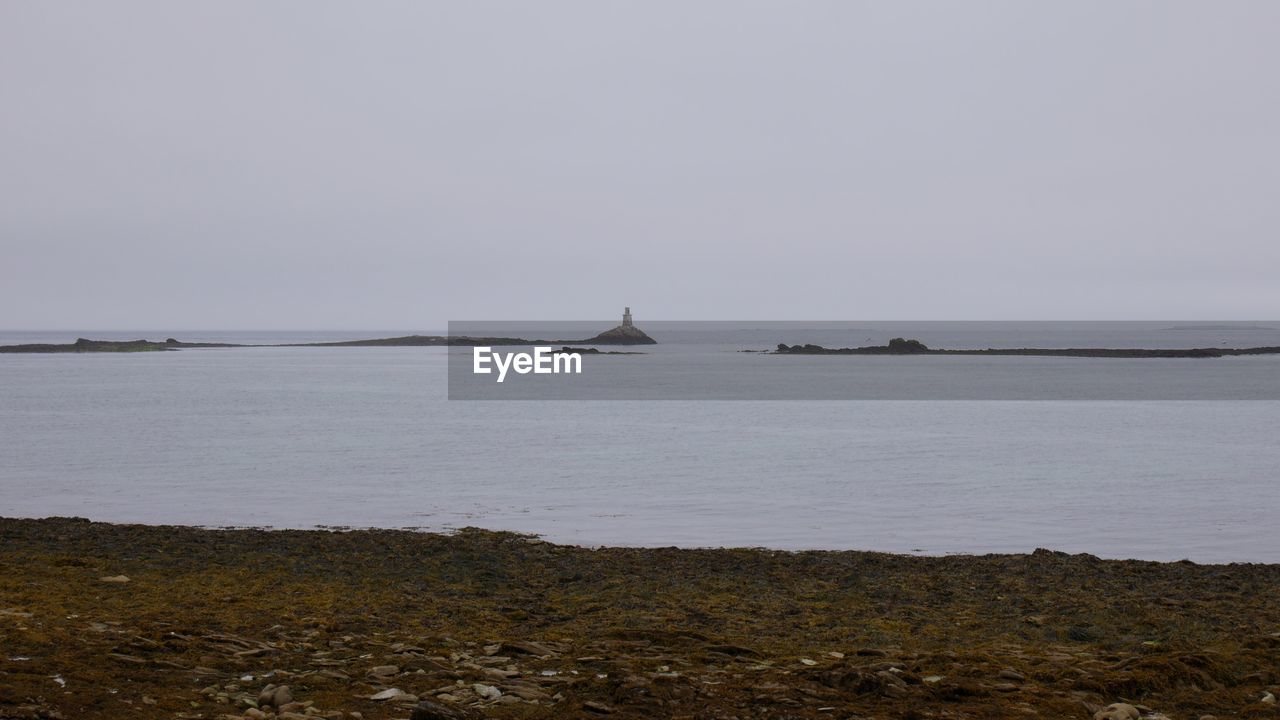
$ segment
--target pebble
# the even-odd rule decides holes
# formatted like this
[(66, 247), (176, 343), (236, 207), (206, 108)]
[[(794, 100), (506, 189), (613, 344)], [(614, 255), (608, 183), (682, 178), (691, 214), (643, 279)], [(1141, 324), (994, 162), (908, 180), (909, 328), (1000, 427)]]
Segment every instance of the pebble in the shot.
[(465, 711), (453, 708), (433, 702), (424, 700), (419, 702), (414, 708), (409, 720), (464, 720), (472, 716)]
[(1093, 716), (1094, 720), (1138, 720), (1140, 713), (1137, 708), (1132, 705), (1125, 703), (1113, 703), (1098, 711)]
[(106, 576), (98, 578), (101, 582), (117, 584), (122, 584), (130, 582), (130, 578), (124, 575), (118, 575), (116, 576)]
[(508, 695), (514, 696), (519, 699), (529, 701), (546, 700), (550, 698), (548, 694), (532, 686), (518, 685), (512, 685), (501, 688), (504, 693), (504, 698)]
[(1008, 668), (1001, 670), (998, 674), (999, 678), (1021, 683), (1025, 681), (1025, 676), (1018, 672)]
[(908, 689), (901, 685), (889, 684), (883, 687), (882, 692), (885, 696), (892, 698), (902, 698), (908, 695), (909, 693)]
[(1260, 700), (1260, 702), (1267, 704), (1277, 704), (1277, 699), (1275, 695), (1269, 692), (1265, 692)]
[(256, 708), (249, 708), (244, 712), (244, 716), (253, 720), (265, 720), (267, 717), (266, 713)]
[(283, 685), (267, 684), (260, 693), (258, 699), (258, 706), (268, 706), (281, 707), (292, 702), (294, 698), (291, 690), (288, 685)]
[(809, 658), (801, 658), (800, 661), (803, 664), (807, 666), (815, 666), (819, 663)]
[(379, 666), (375, 666), (368, 671), (368, 675), (376, 677), (383, 677), (395, 675), (400, 672), (400, 668), (395, 665), (383, 665)]
[(398, 688), (390, 688), (379, 692), (369, 697), (370, 700), (379, 701), (387, 701), (401, 698), (409, 694)]
[(480, 683), (474, 683), (472, 689), (476, 695), (483, 699), (496, 700), (502, 696), (502, 692), (497, 687)]
[(1014, 683), (999, 683), (994, 686), (994, 689), (999, 692), (1015, 692), (1020, 689), (1018, 685)]
[(545, 645), (536, 642), (524, 641), (509, 641), (503, 642), (500, 646), (500, 650), (509, 653), (514, 653), (531, 655), (541, 657), (553, 657), (559, 654), (553, 649)]

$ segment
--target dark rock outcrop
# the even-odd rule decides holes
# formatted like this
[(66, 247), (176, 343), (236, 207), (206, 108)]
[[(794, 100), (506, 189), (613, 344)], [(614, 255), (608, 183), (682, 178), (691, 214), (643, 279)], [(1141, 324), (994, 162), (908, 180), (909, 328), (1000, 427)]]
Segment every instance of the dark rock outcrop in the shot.
[(625, 345), (656, 344), (656, 341), (641, 330), (631, 325), (619, 325), (592, 338), (580, 341), (572, 341), (572, 344), (604, 344)]
[(1280, 354), (1280, 347), (1159, 349), (1129, 348), (1028, 348), (940, 349), (930, 348), (917, 340), (900, 338), (893, 338), (886, 345), (851, 348), (828, 348), (814, 344), (796, 345), (777, 344), (776, 353), (787, 354), (889, 355), (963, 355), (1008, 356), (1085, 357), (1100, 358), (1215, 358), (1229, 356)]
[(925, 345), (918, 340), (899, 338), (892, 338), (885, 346), (870, 346), (854, 348), (842, 348), (830, 349), (822, 346), (811, 344), (789, 346), (785, 344), (779, 344), (776, 351), (780, 353), (805, 354), (919, 354), (933, 352)]

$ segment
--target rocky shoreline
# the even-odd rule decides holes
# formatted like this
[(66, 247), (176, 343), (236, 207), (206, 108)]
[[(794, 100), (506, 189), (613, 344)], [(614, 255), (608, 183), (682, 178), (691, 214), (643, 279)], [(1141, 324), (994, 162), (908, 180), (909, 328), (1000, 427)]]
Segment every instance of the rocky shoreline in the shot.
[(380, 719), (539, 718), (913, 718), (1127, 718), (1279, 717), (1274, 699), (1280, 691), (1280, 565), (1205, 565), (1107, 560), (1040, 550), (1028, 555), (913, 557), (860, 552), (587, 548), (553, 545), (528, 536), (470, 530), (447, 536), (407, 531), (268, 531), (120, 525), (56, 518), (0, 520), (0, 718)]

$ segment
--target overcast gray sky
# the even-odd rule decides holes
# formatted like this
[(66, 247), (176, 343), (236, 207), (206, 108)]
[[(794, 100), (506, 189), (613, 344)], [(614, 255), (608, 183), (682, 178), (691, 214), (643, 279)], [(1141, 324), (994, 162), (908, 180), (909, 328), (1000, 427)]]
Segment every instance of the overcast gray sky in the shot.
[(232, 2), (67, 2), (4, 0), (0, 10), (0, 328), (440, 328), (450, 319), (611, 319), (626, 303), (645, 319), (1280, 319), (1280, 2), (606, 2)]

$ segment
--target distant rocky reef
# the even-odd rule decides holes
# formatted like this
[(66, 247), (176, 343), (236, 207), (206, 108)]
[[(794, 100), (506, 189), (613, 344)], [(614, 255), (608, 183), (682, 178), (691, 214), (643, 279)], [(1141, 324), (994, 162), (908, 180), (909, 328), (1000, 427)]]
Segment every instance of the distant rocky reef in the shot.
[(75, 353), (98, 352), (137, 352), (170, 351), (185, 348), (236, 347), (236, 345), (219, 343), (185, 343), (172, 338), (167, 339), (163, 342), (151, 341), (143, 339), (127, 341), (94, 340), (79, 337), (74, 343), (64, 344), (55, 344), (43, 343), (0, 346), (0, 353)]
[[(72, 343), (62, 344), (43, 343), (0, 346), (0, 353), (62, 353), (170, 351), (189, 348), (309, 347), (394, 347), (499, 346), (572, 345), (626, 345), (655, 344), (653, 340), (637, 328), (620, 326), (586, 340), (545, 340), (504, 337), (486, 337), (431, 335), (417, 335), (345, 341), (258, 345), (250, 344), (183, 342), (170, 338), (162, 342), (141, 339), (126, 341), (96, 340), (81, 338)], [(574, 352), (591, 352), (580, 348)]]
[(892, 338), (887, 345), (850, 348), (828, 348), (814, 344), (794, 345), (778, 344), (774, 354), (840, 355), (969, 355), (1014, 356), (1089, 357), (1102, 358), (1211, 358), (1228, 356), (1280, 354), (1280, 347), (1160, 349), (1120, 348), (1024, 348), (1002, 349), (997, 348), (956, 350), (931, 348), (915, 339)]
[(484, 337), (433, 335), (411, 335), (388, 338), (325, 342), (289, 344), (289, 347), (404, 347), (429, 346), (488, 346), (511, 345), (530, 345), (545, 342), (543, 341), (504, 337)]
[(624, 311), (621, 324), (586, 340), (536, 340), (508, 337), (480, 337), (445, 335), (416, 335), (344, 341), (276, 344), (187, 343), (170, 338), (161, 343), (143, 339), (126, 341), (93, 340), (81, 338), (70, 344), (29, 344), (0, 346), (0, 353), (122, 352), (166, 351), (187, 348), (238, 347), (377, 347), (559, 345), (628, 345), (657, 344), (653, 339), (634, 325), (629, 306)]
[(777, 345), (776, 353), (801, 354), (921, 354), (931, 352), (929, 348), (919, 341), (900, 338), (893, 338), (885, 346), (871, 346), (852, 348), (828, 348), (814, 344), (796, 345), (789, 346), (782, 343)]
[(646, 353), (631, 351), (603, 351), (596, 348), (586, 347), (579, 347), (563, 346), (560, 348), (552, 351), (554, 355), (567, 354), (584, 354), (625, 355), (645, 354)]

